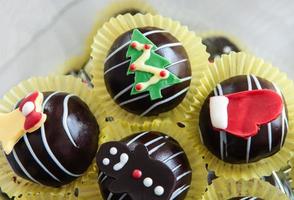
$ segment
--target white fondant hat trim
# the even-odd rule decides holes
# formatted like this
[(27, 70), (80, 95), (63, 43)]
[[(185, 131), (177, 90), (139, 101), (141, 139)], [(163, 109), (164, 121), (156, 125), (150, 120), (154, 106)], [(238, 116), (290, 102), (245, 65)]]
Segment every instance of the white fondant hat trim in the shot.
[(209, 103), (210, 109), (210, 114), (211, 122), (214, 128), (221, 129), (225, 130), (228, 126), (228, 107), (229, 99), (225, 96), (215, 96), (210, 98), (210, 105)]

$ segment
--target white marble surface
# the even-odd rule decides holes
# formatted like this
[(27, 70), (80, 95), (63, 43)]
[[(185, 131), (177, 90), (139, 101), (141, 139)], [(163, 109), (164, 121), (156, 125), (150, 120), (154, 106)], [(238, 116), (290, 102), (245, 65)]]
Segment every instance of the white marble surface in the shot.
[[(82, 50), (82, 45), (91, 28), (95, 17), (99, 12), (109, 1), (105, 0), (30, 0), (26, 1), (12, 0), (7, 1), (0, 0), (1, 5), (0, 10), (0, 41), (1, 45), (0, 52), (0, 78), (3, 82), (0, 85), (0, 94), (2, 94), (15, 84), (22, 80), (32, 76), (41, 75), (45, 75), (55, 70), (57, 66), (72, 56), (79, 54)], [(288, 73), (291, 78), (294, 78), (294, 62), (293, 58), (294, 46), (294, 0), (221, 0), (150, 0), (150, 3), (157, 7), (160, 13), (178, 20), (192, 29), (196, 31), (217, 30), (225, 31), (234, 35), (242, 40), (254, 54), (264, 58)]]

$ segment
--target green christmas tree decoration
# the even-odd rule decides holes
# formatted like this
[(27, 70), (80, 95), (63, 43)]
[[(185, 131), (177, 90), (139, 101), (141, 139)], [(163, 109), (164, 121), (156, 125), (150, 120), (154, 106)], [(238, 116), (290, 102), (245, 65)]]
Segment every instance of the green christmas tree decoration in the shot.
[(181, 82), (181, 80), (175, 75), (167, 70), (166, 71), (166, 67), (172, 63), (167, 59), (159, 55), (160, 54), (155, 53), (157, 46), (154, 44), (147, 38), (137, 29), (134, 29), (132, 35), (130, 44), (127, 51), (126, 57), (131, 57), (131, 62), (126, 75), (135, 74), (134, 83), (132, 88), (131, 95), (138, 94), (144, 92), (149, 92), (151, 100), (162, 98), (161, 90), (165, 88)]

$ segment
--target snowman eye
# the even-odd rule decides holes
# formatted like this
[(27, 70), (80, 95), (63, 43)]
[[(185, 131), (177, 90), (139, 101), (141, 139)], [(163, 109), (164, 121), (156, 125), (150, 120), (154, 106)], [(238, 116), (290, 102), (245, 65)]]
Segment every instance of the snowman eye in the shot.
[(104, 158), (102, 161), (103, 165), (107, 166), (108, 165), (110, 164), (110, 160), (108, 158)]

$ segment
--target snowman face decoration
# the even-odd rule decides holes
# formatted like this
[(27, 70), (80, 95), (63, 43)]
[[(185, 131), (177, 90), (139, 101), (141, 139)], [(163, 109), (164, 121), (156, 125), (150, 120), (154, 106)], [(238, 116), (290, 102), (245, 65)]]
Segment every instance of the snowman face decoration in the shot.
[(176, 185), (176, 179), (172, 171), (165, 164), (150, 157), (146, 148), (144, 145), (140, 144), (135, 147), (134, 151), (131, 151), (126, 144), (119, 142), (109, 142), (102, 145), (101, 146), (96, 157), (98, 166), (101, 172), (115, 179), (109, 186), (109, 190), (113, 193), (127, 193), (132, 199), (141, 200), (162, 200), (169, 199)]

